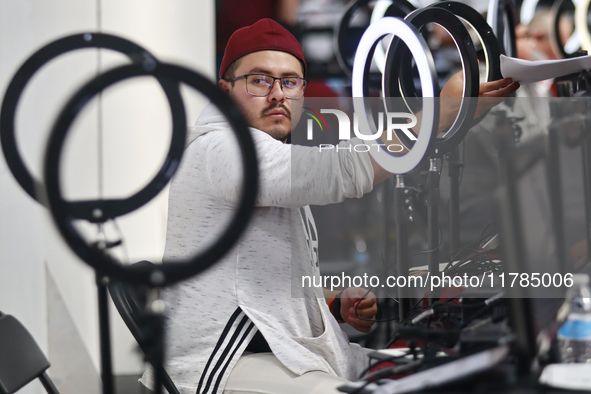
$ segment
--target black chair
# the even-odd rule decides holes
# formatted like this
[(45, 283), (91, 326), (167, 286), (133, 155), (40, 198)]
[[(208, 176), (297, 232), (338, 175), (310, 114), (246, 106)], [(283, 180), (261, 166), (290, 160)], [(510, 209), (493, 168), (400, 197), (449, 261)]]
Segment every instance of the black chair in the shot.
[(46, 372), (50, 364), (42, 351), (34, 339), (28, 331), (16, 318), (11, 315), (7, 315), (0, 312), (0, 394), (13, 394), (38, 377), (48, 394), (60, 394)]
[[(145, 320), (145, 312), (146, 301), (145, 288), (137, 287), (131, 284), (112, 280), (108, 286), (111, 297), (120, 315), (145, 355), (150, 353), (150, 328), (140, 323)], [(166, 371), (162, 370), (163, 382), (164, 388), (171, 394), (180, 394), (177, 388)], [(141, 261), (131, 266), (140, 268), (152, 262), (147, 261)]]

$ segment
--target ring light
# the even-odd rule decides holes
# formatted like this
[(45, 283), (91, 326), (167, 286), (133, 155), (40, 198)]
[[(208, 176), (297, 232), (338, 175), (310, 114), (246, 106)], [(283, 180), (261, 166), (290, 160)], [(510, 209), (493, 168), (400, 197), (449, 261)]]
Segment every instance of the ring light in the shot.
[(391, 34), (404, 42), (410, 49), (412, 55), (415, 60), (423, 88), (423, 97), (431, 98), (424, 102), (420, 131), (415, 143), (409, 151), (402, 156), (394, 156), (376, 146), (372, 146), (369, 151), (372, 156), (381, 167), (394, 174), (403, 174), (412, 170), (421, 162), (437, 132), (439, 117), (439, 104), (435, 99), (439, 89), (432, 56), (427, 44), (416, 28), (401, 19), (386, 17), (369, 26), (361, 38), (354, 60), (352, 82), (352, 89), (355, 111), (361, 124), (359, 130), (369, 130), (372, 134), (376, 134), (376, 129), (370, 109), (365, 106), (364, 98), (368, 96), (367, 80), (372, 54), (376, 46), (384, 36)]
[[(253, 211), (258, 188), (258, 175), (256, 154), (253, 142), (246, 124), (239, 110), (218, 87), (204, 77), (186, 68), (156, 62), (148, 67), (137, 64), (122, 66), (106, 72), (94, 78), (75, 93), (62, 110), (53, 126), (45, 158), (45, 177), (47, 193), (51, 213), (58, 229), (68, 244), (79, 257), (103, 275), (133, 283), (160, 287), (172, 284), (201, 272), (221, 258), (238, 239), (245, 228)], [(79, 209), (92, 211), (96, 209), (120, 205), (119, 201), (95, 201), (73, 202), (64, 200), (59, 179), (61, 156), (67, 134), (73, 122), (86, 103), (107, 87), (125, 79), (138, 76), (153, 76), (178, 87), (180, 82), (184, 83), (200, 91), (216, 105), (227, 118), (236, 136), (240, 146), (243, 165), (243, 184), (249, 187), (242, 187), (241, 200), (229, 225), (215, 243), (199, 254), (184, 262), (169, 262), (134, 270), (120, 264), (98, 247), (88, 244), (74, 225), (74, 220), (79, 218)], [(172, 114), (182, 114), (182, 121), (174, 125), (173, 134), (185, 136), (186, 126), (184, 105), (181, 101), (178, 105), (171, 103)], [(166, 159), (169, 164), (167, 178), (170, 179), (178, 167), (184, 144), (180, 150), (172, 152)], [(113, 207), (113, 210), (119, 217), (123, 212)], [(166, 185), (162, 183), (160, 190)]]
[[(443, 155), (450, 151), (461, 142), (469, 129), (468, 125), (473, 122), (476, 109), (477, 99), (479, 92), (479, 75), (478, 62), (473, 43), (468, 32), (462, 22), (450, 12), (443, 8), (437, 7), (428, 7), (409, 14), (405, 20), (420, 30), (429, 23), (436, 23), (442, 26), (450, 35), (456, 44), (459, 51), (464, 72), (464, 85), (462, 99), (458, 115), (449, 129), (441, 138), (436, 138), (429, 155)], [(412, 69), (408, 51), (401, 47), (397, 41), (393, 40), (388, 51), (384, 81), (384, 97), (406, 97), (417, 96), (412, 79), (405, 76), (412, 74)], [(412, 143), (398, 132), (399, 139), (409, 149)]]
[[(0, 112), (0, 139), (5, 157), (9, 168), (17, 181), (27, 194), (37, 201), (41, 200), (37, 196), (38, 190), (44, 190), (42, 182), (33, 178), (21, 157), (16, 143), (15, 126), (15, 120), (18, 103), (24, 90), (34, 74), (46, 64), (58, 56), (77, 49), (88, 48), (100, 48), (109, 49), (126, 55), (134, 62), (146, 62), (157, 63), (156, 59), (146, 50), (133, 42), (116, 36), (99, 33), (84, 33), (65, 37), (46, 45), (37, 51), (27, 59), (15, 74), (6, 91)], [(160, 82), (169, 101), (178, 103), (182, 100), (177, 86)], [(174, 145), (184, 144), (184, 141), (172, 139), (170, 149), (176, 149)], [(173, 118), (174, 123), (180, 123), (180, 118)], [(154, 179), (154, 182), (162, 182), (164, 179)]]

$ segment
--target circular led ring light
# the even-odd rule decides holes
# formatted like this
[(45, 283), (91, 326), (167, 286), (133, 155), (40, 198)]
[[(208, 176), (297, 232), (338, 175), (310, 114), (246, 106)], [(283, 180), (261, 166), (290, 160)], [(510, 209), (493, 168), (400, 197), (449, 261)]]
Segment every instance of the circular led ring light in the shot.
[[(490, 0), (487, 15), (487, 22), (492, 27), (494, 35), (496, 36), (499, 42), (502, 53), (513, 58), (517, 56), (515, 26), (514, 3), (510, 0)], [(505, 17), (509, 25), (509, 29), (504, 24)], [(508, 43), (508, 48), (504, 45)], [(501, 32), (503, 35), (501, 38)]]
[(352, 0), (337, 23), (334, 31), (333, 44), (336, 60), (346, 74), (351, 77), (352, 66), (345, 56), (347, 40), (347, 32), (349, 24), (354, 14), (360, 9), (367, 6), (370, 0)]
[(370, 19), (370, 24), (374, 23), (378, 20), (385, 16), (386, 12), (387, 9), (393, 4), (393, 0), (378, 0), (375, 5), (372, 11), (372, 13)]
[(580, 0), (577, 5), (575, 11), (575, 30), (580, 40), (581, 46), (582, 49), (591, 52), (591, 35), (589, 30), (588, 21), (589, 7), (591, 3), (591, 0)]
[[(455, 1), (442, 1), (431, 4), (430, 7), (438, 7), (446, 9), (462, 19), (466, 23), (475, 31), (481, 42), (485, 56), (486, 78), (487, 82), (499, 80), (503, 78), (501, 71), (500, 62), (501, 50), (499, 43), (486, 19), (477, 11), (466, 4)], [(477, 124), (487, 116), (488, 112), (473, 122)]]
[(394, 156), (378, 146), (370, 146), (369, 152), (377, 163), (386, 170), (394, 174), (404, 174), (412, 170), (421, 162), (437, 132), (439, 120), (439, 102), (434, 99), (439, 89), (433, 60), (430, 49), (424, 39), (416, 28), (401, 19), (386, 17), (369, 26), (360, 40), (354, 60), (352, 83), (352, 92), (354, 103), (354, 108), (359, 120), (361, 130), (369, 130), (373, 135), (377, 132), (370, 107), (366, 108), (364, 100), (368, 95), (367, 80), (373, 51), (383, 37), (390, 34), (402, 40), (409, 48), (416, 63), (423, 89), (423, 95), (432, 99), (424, 101), (420, 130), (417, 140), (409, 152), (401, 156)]
[(520, 15), (520, 20), (521, 24), (526, 25), (530, 23), (534, 16), (539, 0), (524, 0), (521, 6)]
[[(378, 20), (386, 16), (395, 17), (403, 19), (410, 13), (416, 10), (415, 6), (405, 0), (378, 0), (373, 9), (370, 20), (370, 24), (374, 23)], [(385, 51), (382, 45), (377, 45), (375, 49), (373, 57), (377, 68), (382, 73), (384, 72), (385, 56)]]
[[(562, 45), (558, 45), (559, 41), (559, 29), (557, 23), (554, 24), (554, 29), (549, 35), (551, 40), (551, 44), (557, 55), (562, 56), (576, 52), (580, 48), (587, 50), (591, 50), (591, 38), (589, 35), (585, 11), (581, 7), (588, 11), (589, 0), (574, 0), (575, 10), (575, 31), (564, 46), (564, 53), (559, 49)], [(528, 25), (534, 16), (539, 0), (525, 0), (521, 7), (520, 18), (521, 24)], [(555, 22), (557, 19), (555, 13), (553, 12)]]
[[(101, 48), (108, 49), (127, 55), (133, 62), (145, 62), (156, 65), (157, 61), (150, 53), (140, 46), (130, 41), (113, 35), (98, 33), (84, 33), (68, 36), (54, 41), (38, 50), (25, 61), (15, 74), (6, 91), (0, 112), (0, 139), (7, 163), (13, 175), (22, 188), (34, 199), (42, 203), (37, 197), (38, 191), (44, 189), (42, 182), (33, 178), (22, 159), (17, 146), (15, 132), (15, 119), (18, 103), (24, 90), (34, 74), (46, 64), (60, 55), (77, 49), (88, 48)], [(178, 103), (183, 101), (177, 86), (160, 82), (169, 101)], [(170, 149), (176, 149), (180, 146), (184, 146), (184, 135), (176, 135), (171, 141)], [(168, 179), (160, 177), (152, 180), (151, 185), (166, 183)], [(142, 197), (150, 199), (149, 194), (145, 190), (138, 193)], [(108, 219), (109, 208), (103, 212), (101, 220)], [(173, 118), (173, 124), (182, 121), (178, 118)], [(163, 169), (160, 174), (166, 174), (167, 170)]]
[[(370, 0), (352, 0), (339, 20), (335, 28), (333, 39), (333, 46), (336, 58), (338, 63), (346, 74), (351, 78), (353, 66), (346, 56), (347, 36), (347, 32), (349, 28), (349, 24), (354, 15), (362, 8), (369, 6)], [(380, 18), (386, 16), (402, 18), (415, 9), (413, 5), (405, 0), (394, 0), (394, 2), (385, 0), (391, 3), (383, 12), (383, 14)], [(376, 6), (379, 14), (382, 10), (384, 0), (379, 0)], [(375, 22), (372, 10), (372, 15), (370, 20), (370, 24)]]
[[(172, 125), (172, 135), (169, 149), (161, 167), (156, 174), (142, 189), (130, 196), (120, 199), (113, 199), (109, 200), (103, 199), (92, 201), (81, 201), (69, 204), (69, 212), (73, 217), (91, 222), (100, 223), (129, 213), (139, 208), (154, 198), (168, 183), (176, 171), (184, 151), (186, 140), (186, 114), (183, 100), (180, 94), (171, 94), (168, 98), (168, 103), (171, 111)], [(167, 90), (171, 92), (179, 92), (178, 82), (158, 77), (160, 84)], [(151, 68), (156, 67), (157, 63), (147, 62), (140, 65), (145, 68)]]
[[(427, 7), (408, 15), (405, 21), (420, 29), (430, 23), (440, 24), (450, 35), (456, 44), (459, 51), (464, 72), (464, 83), (463, 94), (459, 112), (454, 122), (446, 133), (440, 138), (435, 139), (430, 155), (443, 155), (455, 148), (464, 138), (474, 120), (479, 92), (479, 75), (478, 62), (474, 45), (466, 28), (455, 15), (443, 8), (435, 7)], [(388, 98), (393, 97), (408, 97), (416, 96), (416, 92), (412, 78), (406, 78), (402, 75), (413, 75), (408, 51), (400, 45), (398, 40), (393, 40), (388, 51), (384, 76), (384, 92), (386, 109)], [(405, 147), (410, 148), (411, 143), (402, 133), (397, 132), (399, 138)]]
[(576, 11), (579, 5), (570, 0), (557, 0), (552, 6), (550, 14), (550, 18), (553, 22), (552, 28), (549, 35), (551, 46), (553, 50), (559, 58), (567, 58), (572, 57), (572, 54), (578, 51), (581, 47), (580, 43), (581, 43), (576, 25), (576, 18), (575, 21), (575, 30), (571, 36), (563, 46), (560, 37), (560, 19), (563, 13), (569, 11), (569, 9), (575, 11), (575, 19), (576, 17)]
[[(160, 287), (170, 285), (194, 275), (206, 269), (222, 257), (238, 239), (245, 228), (253, 211), (258, 188), (258, 170), (256, 154), (253, 141), (247, 126), (241, 115), (240, 111), (217, 86), (204, 77), (184, 67), (159, 63), (153, 68), (135, 64), (123, 66), (110, 70), (94, 78), (72, 96), (60, 113), (53, 127), (45, 157), (45, 177), (48, 199), (52, 216), (62, 236), (78, 256), (103, 275), (133, 283), (143, 284)], [(240, 145), (243, 166), (243, 185), (240, 202), (230, 224), (216, 242), (204, 251), (184, 262), (170, 262), (140, 269), (131, 269), (120, 264), (97, 247), (88, 245), (72, 222), (78, 217), (71, 212), (76, 203), (65, 201), (59, 184), (60, 158), (68, 131), (85, 104), (105, 88), (125, 79), (139, 76), (153, 76), (161, 80), (168, 80), (175, 84), (182, 82), (198, 90), (211, 100), (226, 117)], [(186, 130), (186, 124), (183, 122), (175, 125), (174, 134)], [(166, 159), (176, 162), (170, 166), (173, 173), (178, 167), (178, 158)], [(181, 101), (180, 107), (173, 110), (184, 115), (184, 106)]]
[(487, 81), (494, 81), (502, 78), (500, 63), (501, 50), (498, 42), (491, 28), (483, 16), (474, 9), (466, 4), (455, 1), (442, 1), (431, 4), (429, 7), (437, 7), (445, 9), (451, 12), (465, 21), (477, 34), (482, 44), (486, 62), (486, 69)]

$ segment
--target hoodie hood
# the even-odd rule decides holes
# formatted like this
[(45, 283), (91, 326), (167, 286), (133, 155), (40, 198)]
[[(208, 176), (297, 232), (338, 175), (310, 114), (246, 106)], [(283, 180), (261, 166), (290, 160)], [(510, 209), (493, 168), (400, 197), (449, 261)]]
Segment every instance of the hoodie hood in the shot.
[(187, 138), (185, 147), (189, 146), (194, 140), (200, 136), (209, 132), (221, 129), (225, 129), (230, 127), (226, 117), (222, 114), (214, 104), (210, 103), (209, 102), (203, 110), (194, 126), (189, 126), (187, 130)]

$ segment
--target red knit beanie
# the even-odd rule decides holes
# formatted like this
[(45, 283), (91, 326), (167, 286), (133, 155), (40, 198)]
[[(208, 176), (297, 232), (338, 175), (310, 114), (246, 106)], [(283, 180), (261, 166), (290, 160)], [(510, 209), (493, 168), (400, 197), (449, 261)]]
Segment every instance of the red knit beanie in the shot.
[(233, 62), (241, 57), (250, 53), (265, 50), (275, 50), (289, 53), (294, 56), (302, 62), (305, 70), (306, 66), (302, 49), (296, 38), (287, 30), (274, 20), (266, 18), (260, 20), (249, 26), (240, 29), (233, 33), (226, 46), (224, 56), (221, 64), (219, 76), (222, 78), (225, 71)]

